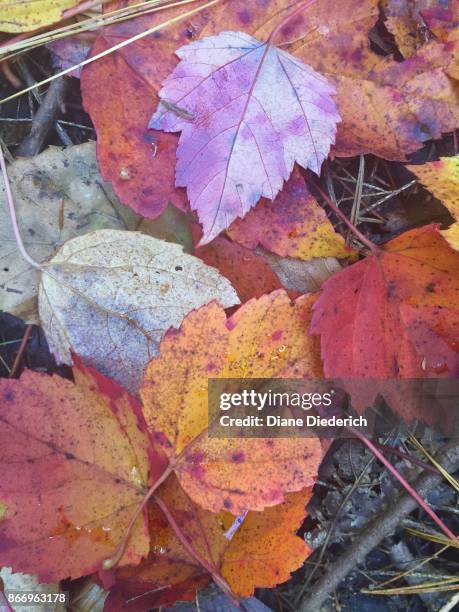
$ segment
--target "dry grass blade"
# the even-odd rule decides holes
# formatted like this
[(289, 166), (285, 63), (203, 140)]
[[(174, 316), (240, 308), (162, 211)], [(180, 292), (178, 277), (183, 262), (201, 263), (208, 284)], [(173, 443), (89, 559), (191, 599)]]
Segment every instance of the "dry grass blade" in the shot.
[[(14, 94), (4, 99), (0, 100), (0, 105), (9, 101), (17, 98), (26, 93), (53, 81), (59, 77), (67, 75), (75, 70), (91, 63), (127, 46), (132, 43), (182, 20), (195, 14), (218, 3), (220, 0), (212, 0), (194, 9), (186, 12), (151, 28), (119, 43), (102, 52), (84, 60), (78, 64), (61, 71)], [(167, 7), (175, 6), (182, 3), (175, 3)]]
[(360, 154), (359, 161), (359, 167), (354, 199), (350, 216), (350, 219), (353, 224), (358, 224), (363, 188), (364, 177), (365, 173), (365, 156)]
[[(81, 2), (79, 4), (76, 8), (83, 6), (88, 11), (88, 5), (92, 7), (93, 6), (101, 5), (110, 1), (111, 0), (91, 0), (93, 1)], [(24, 0), (2, 0), (2, 8), (8, 8), (24, 4)], [(42, 0), (27, 0), (27, 5), (32, 5), (41, 1)]]
[(77, 35), (89, 31), (93, 31), (101, 27), (117, 23), (153, 12), (154, 12), (177, 6), (188, 4), (198, 0), (183, 0), (179, 2), (171, 2), (167, 0), (145, 0), (147, 1), (85, 19), (81, 21), (56, 28), (50, 31), (41, 32), (25, 38), (15, 37), (9, 41), (0, 45), (0, 51), (3, 56), (1, 60), (8, 60), (24, 52), (55, 41), (71, 36)]
[[(51, 12), (41, 13), (41, 9), (43, 0), (32, 0), (32, 2), (23, 0), (17, 0), (7, 3), (4, 2), (0, 3), (3, 14), (10, 12), (9, 21), (3, 20), (3, 24), (7, 33), (16, 33), (10, 41), (12, 43), (28, 39), (28, 37), (49, 28), (71, 18), (88, 13), (94, 9), (100, 10), (101, 6), (111, 1), (109, 0), (87, 0), (80, 2), (75, 1), (73, 6), (65, 9), (61, 4), (61, 11), (55, 1), (48, 4), (48, 8)], [(17, 27), (9, 28), (13, 23), (16, 11), (23, 15), (23, 19), (19, 18), (16, 24)], [(29, 7), (34, 2), (41, 2), (37, 7)], [(35, 14), (34, 18), (30, 19), (30, 13)], [(1, 48), (9, 43), (2, 43), (0, 47)], [(40, 19), (35, 18), (42, 13)], [(28, 22), (23, 20), (29, 16)], [(31, 9), (26, 12), (25, 9)]]
[(445, 470), (425, 448), (417, 439), (416, 437), (411, 434), (410, 436), (410, 440), (418, 450), (420, 450), (425, 456), (438, 470), (452, 487), (459, 493), (459, 484), (455, 478)]
[(412, 535), (446, 546), (450, 546), (454, 547), (459, 548), (459, 539), (454, 540), (446, 538), (446, 537), (439, 534), (431, 533), (426, 532), (410, 528), (407, 528), (406, 531)]
[(388, 589), (362, 589), (361, 592), (365, 594), (378, 595), (413, 595), (422, 593), (437, 592), (455, 590), (459, 590), (459, 581), (458, 577), (452, 577), (439, 581), (429, 582), (411, 586), (401, 587), (396, 587)]
[(391, 578), (381, 583), (379, 583), (379, 587), (383, 587), (394, 582), (403, 578), (406, 576), (414, 574), (416, 572), (426, 564), (436, 558), (446, 550), (449, 548), (449, 545), (445, 545), (445, 546), (438, 550), (437, 552), (421, 561), (407, 570), (399, 574), (397, 574)]

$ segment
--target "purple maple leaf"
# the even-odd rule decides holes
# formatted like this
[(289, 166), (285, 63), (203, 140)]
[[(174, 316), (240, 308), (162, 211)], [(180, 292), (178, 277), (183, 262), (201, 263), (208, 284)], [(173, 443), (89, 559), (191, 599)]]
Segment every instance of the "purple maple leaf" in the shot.
[(263, 197), (274, 199), (291, 173), (295, 162), (318, 173), (335, 137), (339, 114), (332, 96), (336, 91), (325, 77), (286, 52), (243, 33), (228, 31), (181, 47), (176, 53), (181, 60), (160, 91), (160, 103), (148, 126), (170, 132), (181, 131), (177, 153), (176, 186), (186, 187), (192, 209), (196, 210), (203, 227), (204, 234), (200, 244), (207, 243), (225, 229), (238, 217), (242, 217)]

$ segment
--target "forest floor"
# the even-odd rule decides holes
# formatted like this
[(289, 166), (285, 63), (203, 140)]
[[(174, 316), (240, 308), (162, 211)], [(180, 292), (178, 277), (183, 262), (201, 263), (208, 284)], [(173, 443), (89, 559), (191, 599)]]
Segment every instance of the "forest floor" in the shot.
[[(296, 611), (318, 590), (326, 594), (319, 609), (346, 612), (402, 612), (446, 611), (459, 608), (459, 600), (455, 591), (424, 592), (416, 585), (447, 580), (459, 574), (459, 558), (455, 549), (413, 534), (410, 529), (431, 533), (434, 525), (421, 509), (406, 505), (404, 514), (394, 518), (394, 501), (400, 492), (400, 487), (371, 453), (357, 439), (334, 440), (327, 453), (309, 508), (309, 515), (300, 532), (315, 551), (289, 581), (274, 589), (258, 589), (256, 596), (268, 607), (279, 612)], [(357, 189), (364, 189), (358, 206), (371, 206), (381, 222), (363, 224), (364, 231), (375, 243), (384, 242), (406, 230), (432, 222), (447, 223), (449, 219), (446, 209), (415, 182), (401, 163), (389, 162), (368, 155), (349, 159), (339, 159), (329, 162), (324, 177), (331, 177), (335, 189), (349, 192), (343, 210), (350, 215)], [(392, 463), (413, 482), (416, 478), (427, 479), (422, 486), (427, 486), (426, 500), (453, 532), (459, 533), (459, 510), (456, 492), (428, 463), (421, 451), (410, 443), (410, 431), (400, 426), (389, 430), (377, 440), (399, 452), (391, 456)], [(6, 313), (0, 313), (0, 377), (19, 376), (24, 368), (71, 377), (70, 368), (56, 365), (41, 329)], [(39, 146), (40, 151), (49, 145), (77, 144), (96, 139), (90, 118), (83, 110), (78, 78), (67, 78), (62, 94), (63, 112), (60, 107), (54, 110), (51, 124)], [(42, 91), (40, 100), (30, 93), (2, 107), (0, 117), (0, 138), (14, 159), (27, 139), (36, 112), (46, 99), (46, 92)], [(21, 60), (20, 79), (38, 80), (52, 71), (48, 51), (27, 53)], [(451, 134), (438, 141), (430, 142), (413, 157), (415, 162), (425, 162), (443, 155), (457, 155), (457, 143)], [(440, 437), (428, 428), (418, 428), (417, 437), (431, 454), (441, 452), (451, 441)], [(0, 77), (1, 98), (15, 91), (4, 77)], [(379, 202), (372, 194), (372, 186), (385, 190)], [(326, 587), (336, 575), (341, 578), (333, 588)], [(418, 464), (409, 463), (407, 454), (414, 458)], [(204, 602), (199, 609), (208, 610)]]

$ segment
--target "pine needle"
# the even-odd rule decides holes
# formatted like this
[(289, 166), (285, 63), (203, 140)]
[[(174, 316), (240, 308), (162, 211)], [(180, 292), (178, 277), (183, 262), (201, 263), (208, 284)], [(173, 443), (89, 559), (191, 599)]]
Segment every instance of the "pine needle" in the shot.
[[(72, 72), (76, 69), (80, 68), (106, 56), (139, 40), (155, 32), (165, 28), (175, 23), (193, 15), (219, 2), (219, 0), (212, 0), (195, 9), (188, 11), (169, 20), (146, 30), (119, 43), (102, 52), (84, 60), (77, 64), (59, 72), (49, 77), (7, 97), (0, 101), (0, 105), (17, 98), (26, 93), (53, 81)], [(183, 4), (184, 2), (179, 2), (167, 6), (175, 6)], [(188, 3), (196, 0), (184, 0)]]
[(8, 60), (26, 51), (70, 36), (74, 36), (88, 31), (95, 30), (101, 27), (118, 23), (133, 18), (179, 5), (198, 1), (196, 0), (183, 0), (171, 4), (170, 0), (146, 0), (140, 3), (92, 17), (73, 23), (63, 26), (58, 27), (50, 31), (41, 32), (26, 38), (21, 38), (15, 37), (10, 41), (0, 45), (0, 54), (3, 56), (1, 60)]
[(410, 440), (426, 457), (438, 470), (452, 487), (459, 493), (459, 484), (457, 480), (445, 470), (427, 450), (417, 439), (414, 435), (410, 434)]
[(15, 37), (11, 42), (7, 42), (0, 46), (0, 56), (2, 60), (9, 60), (25, 52), (70, 36), (76, 36), (85, 32), (96, 30), (104, 26), (112, 25), (118, 23), (141, 16), (198, 1), (199, 0), (182, 0), (175, 2), (170, 2), (170, 0), (146, 0), (146, 1), (90, 18), (45, 32), (19, 40)]
[(459, 539), (449, 539), (441, 534), (431, 533), (426, 532), (410, 528), (407, 528), (406, 531), (412, 535), (416, 536), (429, 541), (444, 545), (445, 546), (450, 546), (454, 547), (459, 548)]
[(455, 590), (459, 590), (459, 577), (452, 577), (438, 581), (428, 582), (410, 586), (400, 587), (396, 587), (388, 589), (361, 589), (361, 592), (365, 594), (378, 595), (410, 595), (433, 592), (437, 592)]

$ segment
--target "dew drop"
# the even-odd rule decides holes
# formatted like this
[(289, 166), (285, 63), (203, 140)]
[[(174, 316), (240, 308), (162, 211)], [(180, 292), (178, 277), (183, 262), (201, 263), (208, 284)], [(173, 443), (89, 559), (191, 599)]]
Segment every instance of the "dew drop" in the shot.
[(105, 559), (102, 564), (102, 568), (107, 571), (113, 568), (115, 564), (115, 560), (111, 559)]
[(169, 550), (165, 547), (157, 545), (154, 545), (151, 550), (154, 554), (166, 554), (168, 551)]
[(129, 171), (126, 167), (122, 167), (119, 173), (119, 178), (124, 181), (130, 180), (131, 176)]
[(142, 486), (142, 481), (137, 467), (135, 466), (133, 466), (130, 473), (131, 479), (136, 485), (141, 486)]
[(435, 364), (431, 366), (430, 367), (429, 369), (437, 374), (443, 373), (448, 371), (449, 368), (447, 363), (445, 362), (440, 361)]

